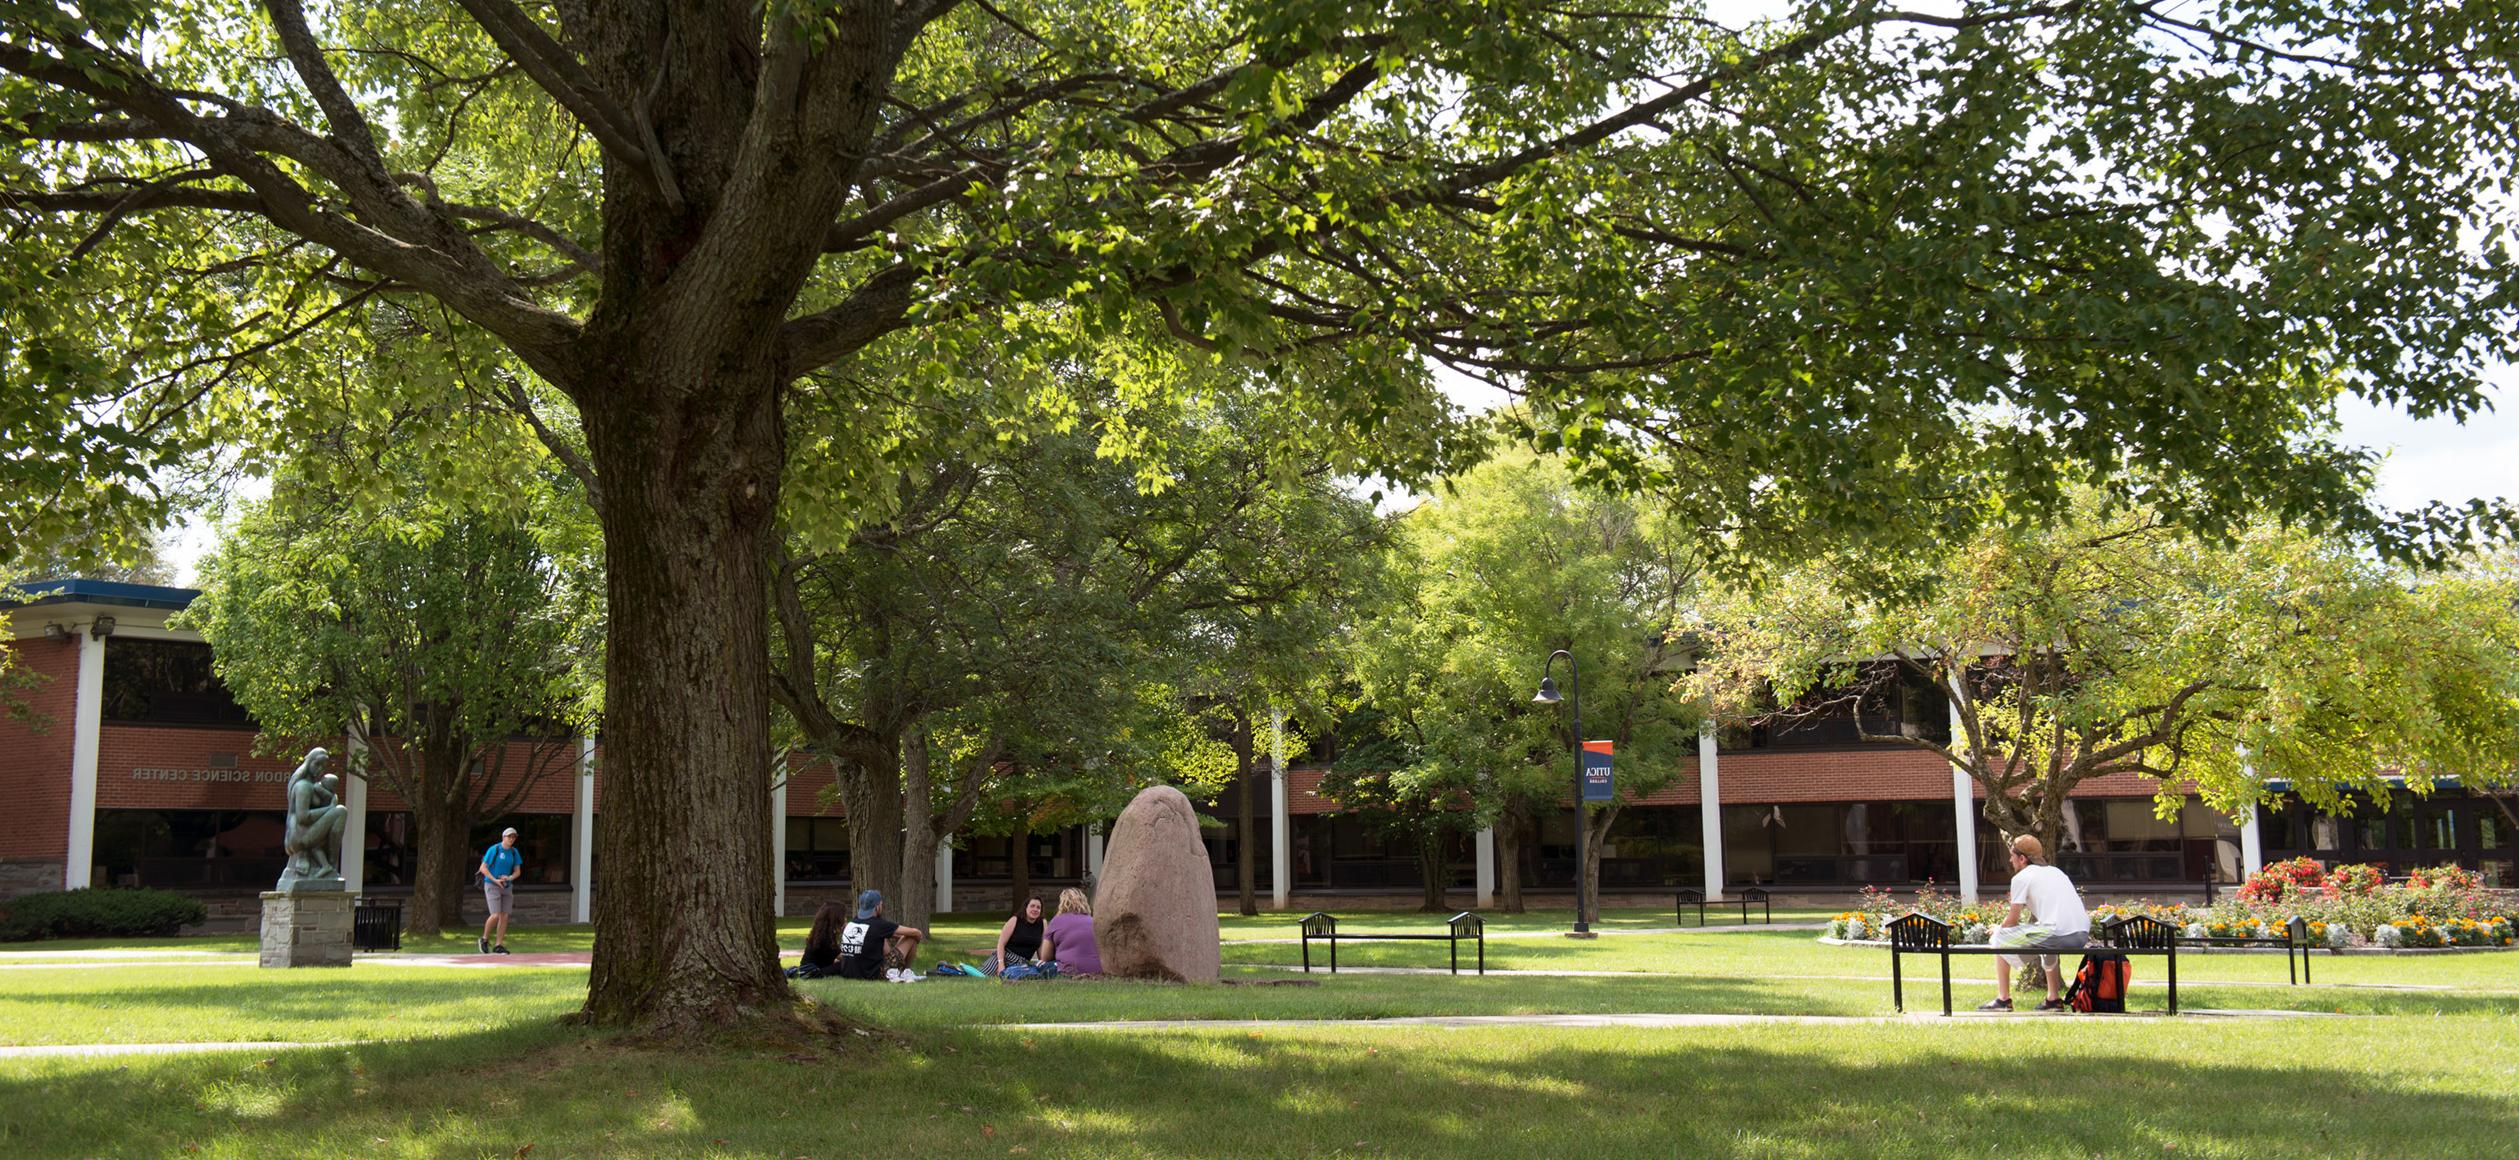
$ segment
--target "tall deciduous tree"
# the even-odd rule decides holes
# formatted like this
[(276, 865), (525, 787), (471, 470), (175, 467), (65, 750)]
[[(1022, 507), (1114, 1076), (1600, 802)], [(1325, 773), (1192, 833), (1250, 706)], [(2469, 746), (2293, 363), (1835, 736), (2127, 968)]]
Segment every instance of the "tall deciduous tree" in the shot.
[[(2174, 810), (2190, 788), (2221, 811), (2239, 813), (2277, 779), (2319, 806), (2342, 811), (2349, 790), (2386, 797), (2386, 777), (2397, 773), (2420, 792), (2446, 774), (2487, 786), (2508, 784), (2518, 763), (2519, 589), (2505, 571), (2477, 568), (2420, 576), (2378, 564), (2341, 541), (2274, 527), (2254, 527), (2227, 544), (2185, 536), (2148, 510), (2107, 511), (2086, 491), (2078, 518), (2052, 527), (1991, 528), (1957, 544), (1907, 596), (1872, 595), (1828, 561), (1791, 572), (1762, 587), (1727, 590), (1700, 609), (1705, 658), (1687, 687), (1716, 697), (1726, 718), (1786, 723), (1825, 714), (1851, 720), (1863, 740), (1926, 750), (1965, 770), (1985, 791), (1984, 817), (2005, 835), (2032, 834), (2056, 850), (2072, 788), (2112, 773), (2151, 778), (2164, 811)], [(1920, 691), (1955, 723), (1946, 735), (1896, 704)]]
[[(770, 913), (768, 549), (783, 508), (835, 538), (890, 502), (884, 449), (929, 382), (983, 344), (1041, 363), (1119, 349), (1149, 395), (1180, 362), (1222, 360), (1267, 373), (1361, 460), (1420, 479), (1456, 463), (1460, 430), (1428, 378), (1433, 359), (1526, 394), (1531, 431), (1759, 548), (1852, 538), (1885, 553), (1948, 526), (1945, 498), (1979, 486), (2052, 508), (2067, 467), (2107, 468), (2193, 522), (2226, 525), (2253, 508), (2390, 532), (2403, 547), (2508, 519), (2503, 508), (2389, 522), (2358, 494), (2367, 462), (2308, 432), (2339, 390), (2459, 415), (2479, 406), (2478, 367), (2513, 347), (2510, 257), (2494, 207), (2519, 119), (2502, 3), (2227, 4), (2196, 11), (2125, 0), (1988, 0), (1950, 13), (1821, 0), (1742, 28), (1706, 21), (1697, 1), (1453, 4), (1246, 0), (1182, 7), (901, 0), (347, 4), (8, 0), (0, 10), (0, 129), (27, 145), (0, 158), (0, 441), (8, 543), (160, 506), (160, 468), (209, 443), (282, 440), (341, 391), (322, 354), (379, 303), (427, 320), (476, 404), (509, 408), (585, 474), (609, 557), (606, 863), (587, 1013), (595, 1022), (694, 1032), (785, 999)], [(862, 420), (799, 439), (789, 408), (818, 396)], [(712, 874), (649, 853), (710, 849)]]
[(848, 810), (853, 880), (897, 897), (895, 913), (916, 924), (932, 904), (935, 845), (983, 810), (1049, 795), (1107, 807), (1112, 786), (1144, 783), (1149, 762), (1176, 749), (1193, 705), (1159, 705), (1146, 687), (1212, 707), (1226, 667), (1269, 663), (1268, 625), (1313, 623), (1303, 601), (1324, 599), (1320, 577), (1340, 569), (1319, 560), (1346, 547), (1370, 549), (1376, 525), (1368, 509), (1315, 472), (1276, 473), (1263, 416), (1240, 408), (1196, 409), (1159, 435), (1174, 451), (1156, 479), (1143, 477), (1144, 465), (1104, 455), (1098, 431), (1037, 431), (975, 446), (931, 445), (928, 462), (903, 464), (902, 505), (894, 517), (861, 525), (838, 551), (786, 553), (772, 576), (781, 641), (773, 674), (776, 696), (807, 736), (838, 762), (838, 791)]
[(317, 743), (340, 749), (345, 729), (368, 739), (365, 766), (349, 770), (399, 795), (413, 812), (412, 931), (429, 936), (460, 921), (461, 886), (474, 866), (469, 841), (476, 823), (511, 812), (543, 777), (572, 767), (599, 695), (592, 681), (600, 649), (599, 581), (586, 562), (555, 554), (517, 512), (451, 512), (415, 502), (364, 512), (298, 477), (283, 476), (269, 501), (248, 505), (201, 568), (202, 595), (183, 615), (214, 647), (220, 677), (263, 729), (263, 745), (284, 753)]
[[(1403, 546), (1393, 554), (1399, 598), (1357, 630), (1350, 651), (1363, 698), (1378, 712), (1379, 745), (1359, 746), (1346, 781), (1365, 773), (1380, 784), (1356, 787), (1395, 808), (1404, 805), (1433, 825), (1472, 817), (1497, 826), (1506, 907), (1518, 908), (1520, 851), (1536, 836), (1538, 811), (1568, 808), (1574, 765), (1570, 713), (1529, 703), (1547, 657), (1562, 647), (1576, 659), (1585, 734), (1615, 742), (1615, 800), (1582, 808), (1591, 858), (1577, 871), (1597, 883), (1599, 850), (1622, 808), (1675, 778), (1699, 714), (1667, 688), (1679, 653), (1664, 631), (1697, 581), (1695, 555), (1665, 520), (1614, 494), (1583, 486), (1560, 459), (1510, 451), (1456, 479), (1403, 520)], [(1442, 895), (1430, 888), (1426, 903), (1439, 909)]]

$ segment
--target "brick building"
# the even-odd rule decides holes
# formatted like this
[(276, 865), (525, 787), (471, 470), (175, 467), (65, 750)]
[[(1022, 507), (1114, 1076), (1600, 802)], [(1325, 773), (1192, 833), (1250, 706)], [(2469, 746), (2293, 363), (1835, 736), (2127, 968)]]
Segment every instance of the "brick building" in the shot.
[[(33, 724), (0, 719), (0, 895), (87, 885), (147, 885), (246, 899), (278, 878), (284, 789), (296, 755), (258, 755), (255, 725), (219, 685), (198, 635), (165, 624), (195, 593), (183, 589), (72, 579), (31, 584), (32, 600), (11, 607), (7, 649), (39, 682), (23, 696)], [(1923, 751), (1855, 743), (1852, 722), (1822, 722), (1701, 739), (1697, 754), (1668, 785), (1624, 810), (1603, 849), (1603, 890), (1647, 896), (1715, 880), (1817, 894), (1935, 881), (1968, 889), (2001, 877), (1994, 836), (1977, 826), (1967, 781)], [(2154, 817), (2148, 783), (2126, 776), (2079, 787), (2059, 863), (2090, 889), (2114, 893), (2156, 893), (2232, 882), (2260, 861), (2297, 854), (2404, 866), (2457, 861), (2511, 884), (2515, 837), (2493, 804), (2452, 790), (2421, 800), (2398, 794), (2391, 811), (2335, 819), (2287, 801), (2240, 826), (2191, 802), (2174, 821)], [(1416, 855), (1319, 792), (1323, 770), (1298, 758), (1258, 803), (1257, 882), (1282, 907), (1298, 894), (1414, 894), (1420, 877)], [(502, 826), (517, 825), (529, 860), (520, 905), (534, 920), (585, 919), (598, 878), (590, 840), (601, 781), (599, 748), (589, 739), (515, 740), (490, 777), (537, 777), (512, 815), (484, 822), (471, 845), (486, 848)], [(1004, 904), (1019, 856), (1036, 890), (1077, 881), (1099, 869), (1099, 833), (1076, 827), (1021, 839), (965, 834), (939, 856), (940, 903), (986, 909)], [(777, 796), (781, 907), (795, 912), (848, 892), (845, 821), (823, 799), (829, 768), (803, 758)], [(355, 816), (343, 868), (374, 895), (408, 890), (410, 821), (404, 803), (355, 781), (344, 791)], [(1526, 890), (1570, 890), (1573, 860), (1571, 813), (1550, 812), (1522, 854)], [(1460, 836), (1450, 853), (1452, 884), (1483, 898), (1493, 887), (1495, 844), (1486, 833)], [(1242, 852), (1230, 829), (1208, 831), (1220, 889), (1231, 889)], [(1918, 703), (1912, 728), (1948, 728), (1939, 703)], [(1237, 804), (1229, 791), (1211, 812), (1231, 819)]]

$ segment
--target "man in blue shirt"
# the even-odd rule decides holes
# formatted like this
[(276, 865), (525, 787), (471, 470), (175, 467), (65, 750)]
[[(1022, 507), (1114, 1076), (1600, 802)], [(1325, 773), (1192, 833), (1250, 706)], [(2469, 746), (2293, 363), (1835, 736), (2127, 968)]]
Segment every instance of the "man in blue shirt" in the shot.
[[(481, 953), (509, 954), (504, 942), (512, 905), (513, 883), (521, 873), (522, 853), (517, 847), (518, 831), (511, 827), (504, 830), (500, 843), (489, 848), (484, 854), (478, 872), (482, 879), (488, 910), (481, 936), (476, 942)], [(493, 927), (498, 935), (495, 948), (491, 942)]]

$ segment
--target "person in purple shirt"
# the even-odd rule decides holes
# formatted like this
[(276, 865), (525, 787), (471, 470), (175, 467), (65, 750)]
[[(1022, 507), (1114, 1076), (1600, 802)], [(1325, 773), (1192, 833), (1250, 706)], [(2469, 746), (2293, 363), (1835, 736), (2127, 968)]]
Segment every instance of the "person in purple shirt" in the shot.
[(1058, 965), (1058, 974), (1062, 977), (1099, 975), (1102, 971), (1089, 901), (1080, 889), (1070, 887), (1061, 892), (1057, 914), (1046, 923), (1039, 956)]

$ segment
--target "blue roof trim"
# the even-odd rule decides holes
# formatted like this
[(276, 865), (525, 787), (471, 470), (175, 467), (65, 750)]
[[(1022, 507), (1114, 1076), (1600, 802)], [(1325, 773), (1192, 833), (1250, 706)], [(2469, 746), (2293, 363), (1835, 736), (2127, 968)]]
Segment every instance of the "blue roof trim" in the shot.
[(79, 578), (25, 580), (15, 586), (26, 598), (0, 600), (0, 606), (37, 606), (49, 604), (82, 603), (151, 609), (179, 610), (185, 608), (200, 595), (199, 590), (183, 588)]

